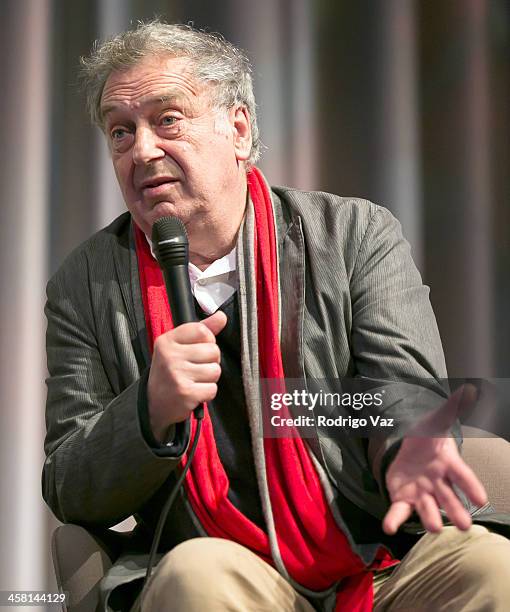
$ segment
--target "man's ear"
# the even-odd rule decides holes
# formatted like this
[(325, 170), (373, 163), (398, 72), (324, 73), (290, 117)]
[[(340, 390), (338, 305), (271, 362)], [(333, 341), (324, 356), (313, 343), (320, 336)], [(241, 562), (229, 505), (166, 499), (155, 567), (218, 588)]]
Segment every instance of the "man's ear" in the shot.
[(246, 107), (241, 106), (233, 109), (232, 110), (233, 115), (232, 120), (232, 124), (234, 139), (234, 148), (237, 161), (245, 161), (249, 159), (252, 145), (252, 139), (249, 113)]

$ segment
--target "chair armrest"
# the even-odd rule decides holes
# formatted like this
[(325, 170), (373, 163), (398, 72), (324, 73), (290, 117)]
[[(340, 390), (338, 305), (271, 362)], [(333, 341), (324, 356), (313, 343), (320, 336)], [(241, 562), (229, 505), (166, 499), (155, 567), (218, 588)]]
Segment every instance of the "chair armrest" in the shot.
[(53, 533), (51, 547), (56, 579), (59, 589), (69, 592), (69, 602), (63, 606), (63, 612), (95, 612), (99, 600), (99, 583), (118, 555), (122, 540), (129, 534), (120, 534), (107, 530), (92, 533), (80, 526), (72, 524), (58, 526)]
[(510, 513), (510, 442), (479, 429), (473, 427), (463, 426), (462, 430), (464, 437), (462, 448), (462, 454), (464, 459), (477, 475), (486, 488), (489, 500), (498, 513)]

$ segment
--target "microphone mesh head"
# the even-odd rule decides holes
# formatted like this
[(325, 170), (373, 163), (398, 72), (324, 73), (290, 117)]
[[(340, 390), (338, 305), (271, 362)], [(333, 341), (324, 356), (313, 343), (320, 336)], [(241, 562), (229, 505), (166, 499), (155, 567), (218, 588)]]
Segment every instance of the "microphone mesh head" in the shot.
[(181, 220), (175, 217), (167, 216), (159, 219), (153, 224), (152, 233), (152, 241), (154, 244), (177, 237), (183, 237), (187, 240), (187, 235), (185, 227)]
[(153, 225), (152, 232), (152, 240), (154, 252), (161, 267), (166, 269), (168, 266), (183, 265), (187, 265), (189, 257), (188, 252), (188, 240), (186, 231), (184, 225), (180, 219), (171, 216), (158, 219)]

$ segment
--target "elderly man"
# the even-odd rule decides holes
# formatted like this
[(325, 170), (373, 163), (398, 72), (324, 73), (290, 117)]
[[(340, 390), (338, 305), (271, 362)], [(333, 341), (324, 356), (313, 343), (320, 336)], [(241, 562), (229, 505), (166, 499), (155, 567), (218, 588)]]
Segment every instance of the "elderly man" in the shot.
[[(156, 610), (405, 610), (504, 610), (509, 600), (508, 541), (473, 522), (451, 484), (481, 507), (487, 502), (484, 489), (459, 455), (454, 437), (401, 436), (424, 407), (402, 396), (386, 403), (383, 416), (399, 421), (397, 430), (368, 438), (329, 438), (317, 428), (311, 437), (262, 437), (256, 427), (261, 413), (258, 379), (340, 379), (348, 376), (370, 381), (404, 378), (424, 379), (433, 397), (445, 397), (439, 379), (445, 376), (444, 361), (432, 309), (397, 223), (387, 211), (366, 201), (269, 186), (256, 166), (259, 142), (249, 63), (242, 53), (223, 39), (182, 26), (151, 22), (119, 35), (99, 47), (83, 63), (91, 116), (105, 133), (116, 175), (129, 211), (75, 250), (48, 284), (48, 387), (46, 456), (43, 478), (44, 497), (59, 519), (93, 528), (108, 527), (133, 514), (139, 524), (118, 560), (102, 581), (102, 608)], [(190, 248), (189, 274), (200, 321), (173, 327), (162, 276), (152, 252), (151, 232), (154, 222), (164, 216), (176, 216), (186, 226)], [(199, 443), (181, 492), (164, 526), (156, 570), (137, 602), (159, 513), (187, 459), (187, 448), (196, 431), (193, 409), (208, 402)], [(461, 398), (458, 394), (444, 401), (444, 411), (451, 414)], [(414, 531), (409, 520), (414, 510), (422, 521)], [(454, 525), (443, 528), (440, 507)]]

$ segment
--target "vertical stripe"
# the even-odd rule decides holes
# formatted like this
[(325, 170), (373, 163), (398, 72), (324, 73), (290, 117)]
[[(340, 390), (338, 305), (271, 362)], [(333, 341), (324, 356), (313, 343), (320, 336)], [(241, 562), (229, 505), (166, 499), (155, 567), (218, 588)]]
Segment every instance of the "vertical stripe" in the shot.
[(375, 180), (374, 188), (378, 194), (379, 201), (389, 207), (402, 224), (404, 235), (412, 246), (415, 263), (421, 268), (423, 257), (423, 230), (422, 226), (419, 136), (418, 131), (417, 82), (416, 6), (415, 0), (386, 0), (379, 7), (380, 17), (379, 30), (379, 49), (374, 58), (377, 65), (377, 100), (375, 101), (377, 117)]
[(46, 0), (27, 0), (19, 3), (11, 2), (8, 8), (8, 21), (4, 24), (9, 52), (4, 58), (4, 91), (6, 107), (4, 114), (1, 193), (3, 213), (1, 226), (2, 294), (0, 317), (2, 333), (1, 352), (1, 425), (0, 528), (2, 553), (0, 563), (1, 589), (45, 589), (48, 543), (46, 533), (46, 510), (42, 501), (40, 480), (43, 457), (42, 447), (44, 432), (44, 288), (46, 277), (46, 240), (48, 155), (49, 25), (50, 2)]
[[(97, 194), (97, 201), (93, 204), (92, 209), (96, 217), (96, 228), (100, 229), (109, 223), (117, 216), (125, 211), (125, 205), (115, 175), (109, 151), (103, 133), (96, 128), (94, 143), (94, 148), (96, 152), (95, 159), (97, 178), (96, 190)], [(124, 0), (109, 0), (105, 2), (99, 2), (98, 6), (99, 12), (99, 38), (103, 40), (128, 28), (130, 19), (128, 3)]]

